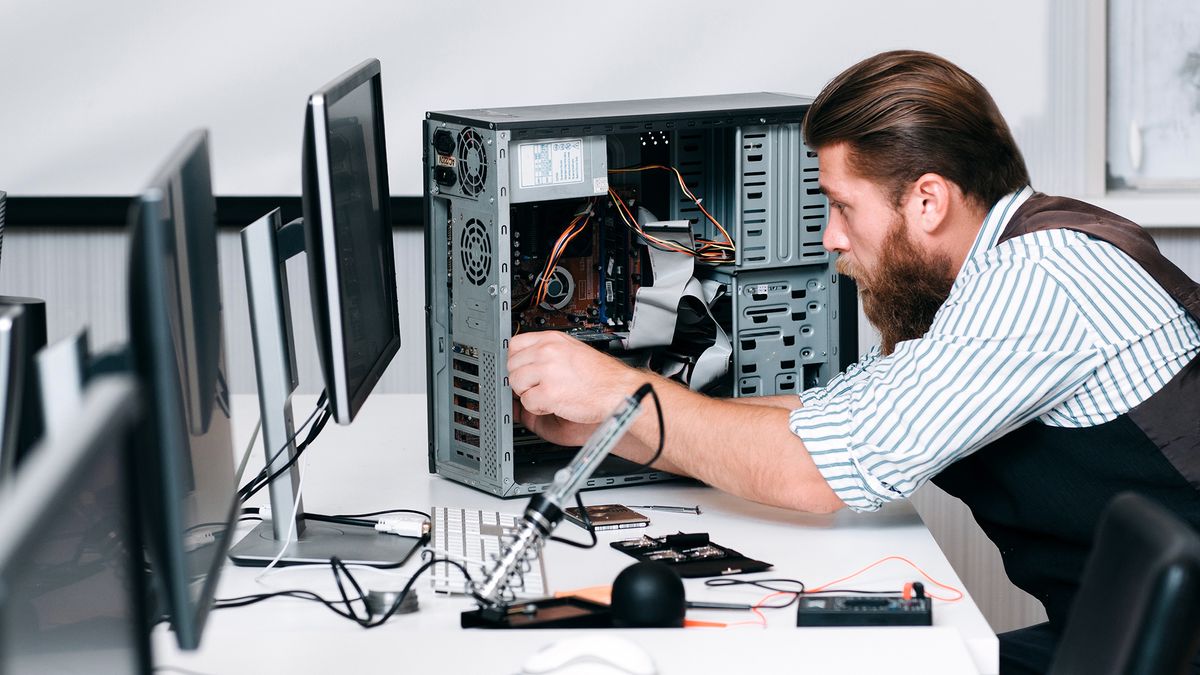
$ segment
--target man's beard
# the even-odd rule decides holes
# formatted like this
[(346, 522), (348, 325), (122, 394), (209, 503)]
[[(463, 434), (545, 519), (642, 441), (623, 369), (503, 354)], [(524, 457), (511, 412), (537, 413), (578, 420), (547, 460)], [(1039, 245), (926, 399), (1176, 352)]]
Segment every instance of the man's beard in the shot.
[(890, 227), (874, 269), (867, 270), (850, 262), (845, 256), (837, 259), (837, 271), (854, 278), (858, 286), (864, 313), (881, 334), (881, 350), (884, 355), (891, 354), (899, 342), (920, 337), (927, 332), (936, 313), (948, 296), (954, 281), (951, 275), (951, 262), (948, 256), (928, 253), (918, 248), (908, 235), (902, 215), (897, 214), (897, 218)]

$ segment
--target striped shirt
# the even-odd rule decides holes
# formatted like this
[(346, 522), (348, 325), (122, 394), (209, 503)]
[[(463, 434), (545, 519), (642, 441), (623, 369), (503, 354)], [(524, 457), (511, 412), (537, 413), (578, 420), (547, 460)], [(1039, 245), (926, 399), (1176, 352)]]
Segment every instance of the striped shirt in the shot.
[(1090, 427), (1112, 420), (1152, 396), (1200, 351), (1200, 327), (1138, 264), (1114, 246), (1078, 232), (1063, 230), (1037, 232), (996, 243), (1014, 213), (1034, 192), (1028, 187), (1000, 199), (988, 213), (946, 300), (923, 337), (899, 343), (892, 355), (882, 356), (877, 346), (824, 387), (801, 393), (802, 407), (790, 413), (790, 428), (804, 442), (817, 467), (841, 499), (855, 511), (877, 510), (884, 502), (904, 498), (955, 461), (1033, 420), (1057, 427)]

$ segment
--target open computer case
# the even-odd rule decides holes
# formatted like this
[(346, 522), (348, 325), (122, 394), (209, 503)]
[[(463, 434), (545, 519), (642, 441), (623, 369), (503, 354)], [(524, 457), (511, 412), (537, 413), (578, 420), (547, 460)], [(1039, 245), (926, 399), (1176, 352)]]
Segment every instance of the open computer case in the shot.
[[(506, 377), (508, 340), (518, 332), (561, 330), (640, 367), (649, 367), (708, 394), (735, 397), (789, 394), (820, 385), (857, 358), (855, 288), (835, 272), (834, 257), (821, 246), (829, 206), (818, 188), (818, 159), (802, 142), (801, 124), (811, 99), (784, 94), (744, 94), (428, 113), (423, 124), (424, 195), (430, 471), (504, 498), (542, 491), (576, 450), (546, 444), (513, 421), (512, 393)], [(594, 474), (587, 487), (629, 485), (670, 478), (660, 471), (629, 473), (636, 465), (612, 456)]]

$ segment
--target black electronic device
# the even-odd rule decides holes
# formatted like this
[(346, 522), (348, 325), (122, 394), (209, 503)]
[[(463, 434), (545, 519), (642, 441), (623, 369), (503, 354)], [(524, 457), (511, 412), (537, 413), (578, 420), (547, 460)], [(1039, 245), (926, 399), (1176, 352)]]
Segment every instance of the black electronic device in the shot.
[(798, 599), (797, 627), (857, 626), (932, 626), (932, 601), (929, 597), (879, 596), (803, 595)]
[(682, 627), (687, 607), (684, 587), (680, 577), (670, 566), (655, 562), (638, 562), (624, 569), (612, 584), (611, 605), (605, 605), (577, 596), (545, 598), (510, 604), (499, 604), (461, 613), (460, 625), (464, 628), (597, 628)]
[(547, 598), (466, 611), (461, 614), (460, 623), (462, 628), (605, 628), (612, 627), (612, 612), (609, 606), (574, 596)]
[(613, 627), (625, 628), (683, 627), (687, 606), (684, 586), (680, 576), (670, 565), (653, 561), (642, 561), (629, 566), (618, 575), (613, 584), (611, 602)]
[(133, 367), (145, 396), (147, 415), (137, 454), (138, 483), (154, 580), (161, 595), (161, 611), (169, 617), (181, 649), (197, 648), (223, 563), (238, 506), (225, 361), (217, 247), (215, 201), (212, 193), (207, 133), (200, 131), (190, 134), (133, 204), (129, 271), (129, 333)]
[(711, 542), (707, 533), (679, 533), (660, 537), (645, 536), (613, 542), (609, 544), (615, 549), (643, 561), (656, 561), (669, 565), (683, 578), (711, 577), (763, 571), (772, 568), (772, 564), (749, 558), (734, 550)]

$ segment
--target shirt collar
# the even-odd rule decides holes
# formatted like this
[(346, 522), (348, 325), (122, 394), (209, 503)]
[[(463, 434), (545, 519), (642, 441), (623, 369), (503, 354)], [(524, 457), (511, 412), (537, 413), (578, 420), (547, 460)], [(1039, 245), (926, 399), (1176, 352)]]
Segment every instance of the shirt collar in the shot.
[(984, 220), (980, 229), (964, 262), (970, 261), (983, 255), (995, 245), (1014, 214), (1027, 199), (1035, 193), (1032, 187), (1028, 185), (1017, 191), (1006, 195), (998, 200), (991, 208)]

